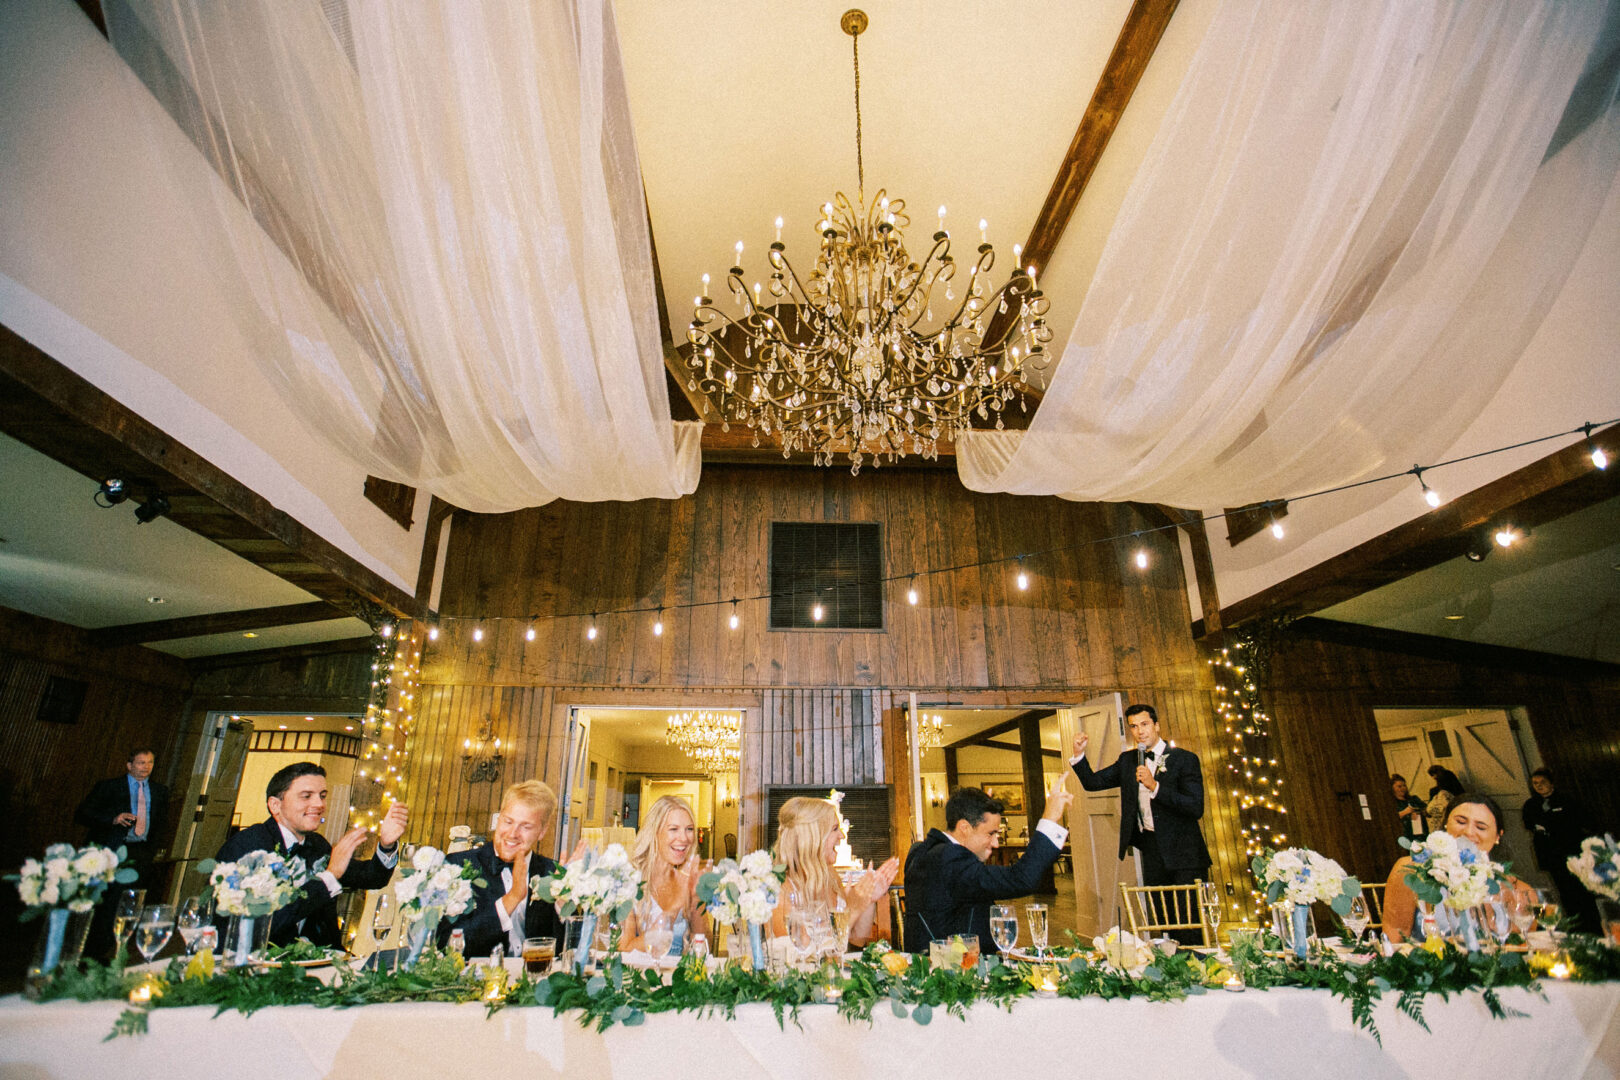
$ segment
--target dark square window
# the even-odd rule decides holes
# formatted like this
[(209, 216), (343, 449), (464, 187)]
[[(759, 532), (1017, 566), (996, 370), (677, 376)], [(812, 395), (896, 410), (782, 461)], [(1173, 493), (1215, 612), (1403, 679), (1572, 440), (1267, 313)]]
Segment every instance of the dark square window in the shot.
[[(770, 581), (772, 593), (770, 619), (771, 629), (882, 629), (882, 564), (879, 526), (874, 523), (827, 523), (773, 522), (771, 529)], [(823, 616), (818, 620), (813, 616), (819, 603)]]
[(52, 676), (48, 678), (44, 692), (39, 702), (36, 718), (46, 723), (77, 724), (89, 685), (87, 682), (61, 677)]

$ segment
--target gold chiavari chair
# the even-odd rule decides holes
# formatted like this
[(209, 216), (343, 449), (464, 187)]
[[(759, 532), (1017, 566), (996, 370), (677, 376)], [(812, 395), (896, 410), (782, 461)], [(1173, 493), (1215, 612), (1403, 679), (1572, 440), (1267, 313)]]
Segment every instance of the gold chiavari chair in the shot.
[(1383, 907), (1386, 884), (1382, 883), (1362, 884), (1362, 892), (1366, 901), (1369, 918), (1368, 929), (1375, 935), (1382, 933), (1383, 919)]
[(905, 888), (903, 884), (892, 884), (888, 890), (891, 907), (891, 945), (897, 950), (904, 950), (903, 940), (906, 911)]
[(1199, 899), (1201, 880), (1189, 885), (1135, 886), (1120, 882), (1122, 900), (1131, 933), (1139, 938), (1158, 937), (1172, 931), (1195, 930), (1201, 934), (1202, 945), (1210, 946), (1210, 933), (1202, 917)]

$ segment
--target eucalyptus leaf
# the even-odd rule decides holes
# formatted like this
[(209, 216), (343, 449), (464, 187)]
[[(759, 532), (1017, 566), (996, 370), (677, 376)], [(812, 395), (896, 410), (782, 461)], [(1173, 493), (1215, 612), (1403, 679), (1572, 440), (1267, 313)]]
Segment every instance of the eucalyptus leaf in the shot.
[(928, 1025), (931, 1021), (933, 1013), (932, 1006), (925, 1002), (916, 1005), (912, 1012), (912, 1019), (920, 1025)]
[(891, 1010), (896, 1017), (901, 1019), (905, 1018), (908, 1014), (907, 1008), (898, 998), (891, 1000)]
[(607, 987), (607, 980), (599, 975), (595, 975), (588, 980), (585, 986), (585, 993), (593, 996), (601, 993)]

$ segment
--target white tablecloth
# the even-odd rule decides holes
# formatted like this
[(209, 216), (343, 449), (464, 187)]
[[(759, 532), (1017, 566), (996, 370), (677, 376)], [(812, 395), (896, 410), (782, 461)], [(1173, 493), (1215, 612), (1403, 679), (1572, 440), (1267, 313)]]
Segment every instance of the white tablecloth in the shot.
[(546, 1009), (508, 1009), (487, 1020), (479, 1005), (391, 1005), (342, 1010), (295, 1007), (267, 1009), (249, 1018), (197, 1008), (155, 1010), (146, 1036), (101, 1042), (121, 1009), (111, 1003), (34, 1005), (15, 997), (0, 999), (0, 1076), (24, 1078), (140, 1077), (286, 1080), (290, 1077), (402, 1080), (413, 1077), (476, 1076), (483, 1080), (618, 1076), (650, 1080), (679, 1077), (774, 1077), (822, 1080), (844, 1076), (937, 1078), (958, 1076), (1141, 1077), (1144, 1059), (1188, 1077), (1269, 1077), (1440, 1078), (1620, 1078), (1620, 986), (1549, 985), (1546, 1000), (1520, 989), (1502, 992), (1503, 1003), (1530, 1016), (1493, 1020), (1476, 993), (1425, 1006), (1430, 1035), (1386, 1003), (1376, 1011), (1384, 1046), (1352, 1026), (1347, 1003), (1315, 990), (1216, 992), (1182, 1002), (1029, 1000), (1008, 1011), (979, 1005), (964, 1023), (938, 1010), (929, 1026), (896, 1018), (882, 1005), (870, 1026), (844, 1021), (826, 1006), (801, 1009), (800, 1026), (779, 1029), (768, 1006), (744, 1006), (734, 1020), (679, 1014), (650, 1015), (642, 1026), (597, 1033)]

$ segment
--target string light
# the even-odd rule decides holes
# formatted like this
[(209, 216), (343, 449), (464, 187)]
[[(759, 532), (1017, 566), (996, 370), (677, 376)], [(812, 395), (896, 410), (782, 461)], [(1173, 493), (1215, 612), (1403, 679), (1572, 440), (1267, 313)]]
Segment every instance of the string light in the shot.
[(379, 628), (379, 635), (385, 639), (391, 637), (393, 630), (393, 624), (390, 622), (384, 622)]
[[(372, 668), (379, 677), (374, 680), (364, 717), (360, 718), (358, 738), (363, 749), (362, 760), (367, 763), (356, 772), (359, 779), (367, 783), (359, 784), (351, 801), (351, 823), (374, 832), (379, 831), (385, 803), (404, 799), (406, 774), (413, 740), (415, 703), (420, 691), (420, 643), (408, 623), (385, 635), (379, 626), (376, 642), (377, 656)], [(423, 637), (432, 640), (434, 627), (425, 629)]]
[(597, 628), (595, 624), (596, 620), (596, 613), (591, 613), (591, 619), (586, 632), (586, 636), (588, 640), (594, 641), (597, 636)]
[(739, 628), (740, 622), (740, 617), (738, 611), (738, 599), (732, 598), (732, 610), (730, 614), (729, 621), (730, 629), (735, 630)]
[(813, 605), (811, 614), (813, 620), (818, 622), (822, 620), (824, 611), (822, 604), (819, 599)]
[(1285, 534), (1284, 528), (1277, 516), (1277, 510), (1279, 506), (1285, 509), (1287, 504), (1285, 499), (1269, 504), (1270, 514), (1270, 530), (1274, 538), (1280, 540), (1284, 538)]
[[(1258, 648), (1254, 638), (1245, 637), (1236, 642), (1237, 654), (1224, 647), (1209, 663), (1214, 668), (1217, 718), (1225, 737), (1225, 752), (1230, 794), (1237, 807), (1245, 861), (1263, 854), (1266, 849), (1286, 847), (1285, 819), (1288, 811), (1282, 799), (1283, 780), (1278, 774), (1278, 761), (1271, 743), (1271, 718), (1262, 710), (1255, 672)], [(1253, 910), (1245, 910), (1240, 900), (1236, 913), (1245, 921), (1259, 920), (1266, 909), (1264, 894), (1251, 887), (1247, 900)]]
[(1422, 474), (1425, 470), (1422, 466), (1414, 465), (1410, 472), (1419, 481), (1422, 495), (1426, 503), (1432, 508), (1438, 508), (1442, 501), (1440, 495), (1423, 480)]
[(1022, 591), (1028, 590), (1029, 582), (1027, 573), (1024, 567), (1023, 559), (1021, 556), (1018, 562), (1018, 570), (1016, 580), (1017, 588)]
[(484, 637), (484, 631), (482, 626), (475, 626), (472, 637), (474, 642), (481, 642)]
[(919, 602), (919, 593), (916, 584), (916, 575), (912, 574), (907, 592), (907, 600), (909, 605), (916, 606)]
[(1603, 449), (1595, 444), (1592, 438), (1592, 431), (1595, 425), (1588, 421), (1582, 428), (1585, 435), (1587, 445), (1593, 465), (1600, 470), (1605, 470), (1608, 463), (1607, 455)]
[(653, 626), (653, 632), (654, 636), (662, 636), (664, 629), (664, 624), (662, 618), (663, 607), (658, 608), (658, 615)]
[(1138, 548), (1135, 554), (1134, 560), (1137, 567), (1145, 570), (1149, 564), (1149, 557), (1146, 548)]
[(430, 641), (437, 641), (440, 633), (438, 625), (432, 625), (428, 631), (428, 637)]
[(536, 638), (536, 630), (532, 623), (526, 628), (525, 635), (525, 639), (530, 642), (534, 641)]

